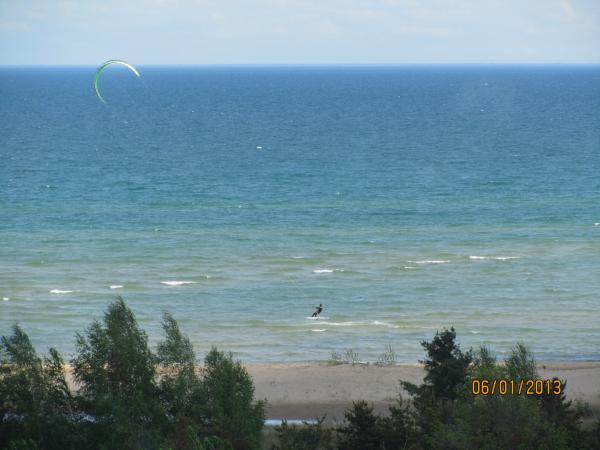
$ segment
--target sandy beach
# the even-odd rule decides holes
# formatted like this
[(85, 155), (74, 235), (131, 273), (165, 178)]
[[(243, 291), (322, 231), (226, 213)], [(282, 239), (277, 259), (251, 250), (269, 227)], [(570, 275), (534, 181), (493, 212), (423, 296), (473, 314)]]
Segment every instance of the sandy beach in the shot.
[[(389, 404), (395, 401), (400, 390), (399, 380), (420, 383), (424, 374), (422, 367), (418, 364), (404, 364), (393, 366), (355, 365), (332, 365), (312, 363), (285, 364), (254, 364), (245, 366), (254, 379), (256, 391), (254, 396), (258, 399), (267, 399), (267, 418), (272, 419), (312, 419), (327, 414), (327, 419), (338, 420), (343, 418), (344, 410), (350, 406), (352, 401), (362, 399), (372, 403), (377, 411), (385, 412)], [(600, 411), (600, 362), (574, 362), (572, 363), (543, 363), (538, 365), (540, 378), (558, 377), (567, 381), (567, 398), (585, 400), (595, 412)]]
[[(406, 393), (400, 386), (400, 380), (421, 384), (425, 372), (420, 364), (401, 364), (390, 366), (380, 366), (372, 364), (344, 364), (334, 365), (316, 362), (301, 363), (246, 364), (245, 367), (253, 378), (255, 389), (255, 399), (267, 399), (266, 419), (308, 420), (327, 415), (327, 420), (338, 421), (343, 419), (345, 410), (351, 406), (353, 401), (365, 400), (372, 404), (376, 412), (386, 414), (389, 405), (395, 402), (400, 392), (407, 399)], [(594, 414), (600, 414), (600, 362), (551, 362), (538, 364), (539, 377), (543, 379), (556, 377), (567, 381), (567, 397), (572, 400), (581, 400), (588, 403)], [(67, 381), (72, 388), (77, 388), (72, 376), (72, 366), (66, 365)]]

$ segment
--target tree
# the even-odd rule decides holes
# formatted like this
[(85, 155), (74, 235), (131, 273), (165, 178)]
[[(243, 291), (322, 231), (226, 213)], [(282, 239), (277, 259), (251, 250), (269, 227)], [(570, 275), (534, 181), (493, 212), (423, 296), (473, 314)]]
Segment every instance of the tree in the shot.
[(438, 422), (445, 423), (450, 419), (454, 402), (464, 392), (468, 368), (473, 359), (471, 349), (464, 354), (456, 342), (456, 333), (453, 327), (449, 330), (445, 329), (435, 335), (431, 342), (422, 341), (421, 345), (427, 351), (427, 357), (423, 362), (426, 373), (423, 383), (419, 386), (406, 382), (400, 383), (412, 397), (416, 416), (416, 423), (420, 431), (421, 436), (425, 436), (431, 433), (434, 427)]
[(78, 443), (74, 420), (77, 416), (73, 399), (66, 382), (63, 367), (63, 361), (59, 353), (53, 347), (49, 351), (49, 355), (43, 359), (37, 356), (28, 336), (19, 326), (15, 325), (11, 337), (3, 336), (0, 341), (0, 447), (62, 449), (77, 448)]
[(445, 329), (441, 332), (437, 332), (435, 336), (431, 342), (423, 341), (420, 343), (426, 351), (428, 356), (426, 360), (420, 362), (424, 364), (426, 372), (424, 379), (424, 385), (431, 390), (434, 398), (441, 400), (448, 400), (452, 401), (456, 399), (463, 387), (467, 376), (467, 369), (472, 361), (472, 352), (463, 353), (456, 341), (456, 333), (453, 327), (449, 330)]
[(84, 334), (77, 334), (77, 355), (72, 361), (75, 380), (80, 384), (79, 400), (84, 410), (93, 420), (89, 427), (93, 436), (89, 437), (98, 447), (117, 448), (152, 448), (157, 446), (160, 439), (160, 429), (163, 425), (165, 416), (160, 404), (158, 387), (155, 381), (155, 365), (156, 359), (148, 347), (146, 334), (140, 329), (132, 312), (126, 305), (120, 296), (108, 309), (104, 316), (103, 322), (95, 321)]
[(315, 423), (304, 422), (301, 426), (295, 425), (289, 425), (285, 420), (280, 426), (274, 427), (278, 437), (278, 445), (273, 447), (272, 450), (334, 450), (333, 437), (333, 429), (324, 425), (325, 415), (315, 421)]
[(239, 361), (234, 361), (232, 355), (223, 353), (213, 348), (205, 358), (204, 372), (202, 382), (203, 415), (205, 419), (205, 435), (216, 436), (229, 441), (235, 450), (248, 450), (260, 448), (261, 432), (264, 422), (264, 401), (253, 401), (254, 393), (254, 388), (251, 377)]

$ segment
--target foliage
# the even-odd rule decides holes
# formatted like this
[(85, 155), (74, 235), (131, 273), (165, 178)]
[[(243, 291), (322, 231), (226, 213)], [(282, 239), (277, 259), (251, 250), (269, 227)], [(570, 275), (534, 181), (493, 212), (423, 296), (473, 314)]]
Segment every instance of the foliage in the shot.
[(339, 448), (345, 450), (398, 450), (406, 448), (415, 442), (415, 426), (412, 414), (399, 397), (397, 404), (389, 408), (390, 415), (386, 417), (373, 414), (373, 407), (362, 401), (353, 402), (353, 407), (345, 413), (345, 424), (338, 429), (339, 439)]
[(285, 421), (279, 426), (275, 427), (278, 437), (279, 445), (273, 446), (271, 450), (335, 450), (333, 429), (324, 425), (325, 415), (323, 417), (316, 419), (315, 423), (304, 422), (302, 426), (290, 425)]
[[(65, 380), (62, 358), (56, 350), (51, 347), (48, 357), (43, 359), (38, 356), (27, 335), (19, 326), (15, 325), (11, 336), (0, 339), (0, 448), (40, 448), (55, 449), (74, 448), (76, 437), (73, 421), (75, 411), (73, 398)], [(71, 443), (65, 438), (70, 435)]]
[(56, 350), (52, 349), (44, 360), (38, 357), (27, 335), (16, 325), (10, 337), (2, 337), (0, 348), (0, 448), (23, 449), (141, 449), (214, 450), (255, 449), (259, 447), (264, 416), (263, 403), (253, 401), (254, 390), (252, 380), (240, 363), (214, 349), (207, 356), (204, 377), (200, 376), (195, 365), (195, 355), (189, 339), (182, 334), (176, 321), (166, 312), (163, 317), (164, 340), (159, 343), (156, 354), (149, 349), (147, 336), (139, 327), (134, 314), (120, 297), (107, 309), (102, 321), (94, 321), (84, 333), (77, 335), (77, 354), (71, 361), (75, 380), (79, 388), (76, 394), (71, 393), (65, 379), (62, 360)]
[(77, 356), (71, 361), (75, 379), (80, 385), (79, 397), (82, 410), (88, 415), (94, 417), (93, 424), (88, 427), (92, 435), (90, 439), (109, 448), (157, 448), (160, 438), (160, 429), (164, 426), (165, 416), (164, 411), (159, 401), (159, 392), (155, 377), (155, 358), (148, 347), (146, 334), (140, 329), (132, 312), (120, 297), (108, 307), (103, 322), (95, 321), (84, 334), (77, 334)]
[[(163, 314), (164, 339), (159, 342), (155, 354), (148, 346), (148, 339), (124, 301), (120, 298), (110, 305), (102, 321), (94, 321), (83, 334), (77, 334), (77, 355), (72, 359), (73, 375), (80, 389), (72, 394), (65, 378), (63, 359), (55, 349), (50, 349), (47, 357), (39, 357), (25, 332), (15, 324), (11, 335), (0, 338), (0, 447), (13, 450), (64, 449), (250, 450), (260, 449), (264, 415), (264, 401), (255, 401), (252, 379), (240, 362), (214, 348), (206, 356), (203, 370), (198, 370), (193, 346), (170, 314)], [(359, 400), (345, 413), (345, 422), (336, 429), (324, 423), (324, 418), (298, 427), (284, 423), (276, 429), (279, 442), (274, 450), (335, 449), (347, 450), (452, 449), (600, 449), (600, 422), (588, 428), (581, 425), (587, 407), (568, 401), (563, 389), (561, 395), (472, 395), (469, 387), (474, 378), (489, 380), (509, 379), (514, 381), (536, 379), (538, 375), (534, 356), (523, 343), (516, 344), (502, 365), (487, 347), (463, 352), (457, 343), (455, 329), (437, 332), (431, 342), (423, 341), (425, 375), (421, 385), (402, 383), (412, 398), (410, 405), (399, 399), (386, 416), (375, 415), (372, 406)], [(358, 360), (357, 354), (348, 348), (345, 357), (350, 363)], [(385, 361), (396, 359), (390, 344)]]
[(199, 420), (194, 405), (199, 396), (201, 380), (196, 372), (195, 363), (196, 359), (192, 344), (188, 338), (182, 334), (176, 321), (169, 313), (165, 312), (163, 316), (163, 329), (165, 333), (165, 339), (158, 344), (157, 355), (156, 359), (162, 372), (160, 377), (159, 390), (163, 406), (180, 426), (186, 422), (186, 418)]
[(203, 395), (203, 408), (205, 419), (205, 427), (207, 434), (220, 437), (232, 443), (234, 449), (255, 449), (260, 448), (260, 441), (261, 431), (264, 421), (264, 401), (253, 402), (254, 389), (251, 377), (239, 361), (234, 361), (232, 355), (220, 352), (214, 347), (205, 358), (204, 373), (202, 385)]
[(479, 449), (483, 448), (492, 450), (515, 449), (564, 449), (569, 448), (564, 430), (553, 427), (543, 417), (535, 399), (524, 397), (505, 396), (503, 397), (483, 397), (468, 401), (459, 401), (454, 404), (449, 418), (444, 421), (437, 421), (434, 425), (432, 432), (426, 437), (425, 441), (428, 448), (437, 449)]

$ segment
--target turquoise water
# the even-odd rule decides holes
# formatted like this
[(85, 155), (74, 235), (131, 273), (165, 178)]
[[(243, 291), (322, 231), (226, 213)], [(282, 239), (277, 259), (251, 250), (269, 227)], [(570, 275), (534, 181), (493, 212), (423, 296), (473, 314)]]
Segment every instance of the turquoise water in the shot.
[[(116, 294), (125, 297), (154, 344), (160, 336), (160, 313), (170, 310), (201, 353), (215, 344), (250, 362), (328, 359), (332, 350), (354, 349), (362, 360), (375, 360), (390, 342), (401, 361), (415, 361), (423, 356), (419, 343), (444, 326), (456, 326), (463, 347), (487, 344), (501, 354), (518, 340), (528, 343), (542, 360), (600, 359), (600, 66), (292, 67), (141, 67), (139, 79), (123, 68), (108, 68), (100, 83), (106, 106), (93, 93), (93, 68), (2, 68), (0, 77), (0, 333), (7, 334), (15, 321), (22, 325), (40, 349), (53, 345), (68, 355), (74, 350), (74, 335), (102, 313)], [(325, 303), (324, 319), (308, 320), (313, 304)]]

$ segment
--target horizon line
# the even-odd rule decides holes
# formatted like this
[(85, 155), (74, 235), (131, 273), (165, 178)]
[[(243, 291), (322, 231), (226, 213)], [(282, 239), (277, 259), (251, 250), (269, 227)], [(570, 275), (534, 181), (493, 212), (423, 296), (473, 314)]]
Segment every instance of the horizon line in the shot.
[[(134, 63), (140, 67), (398, 67), (431, 66), (600, 66), (600, 61), (596, 62), (416, 62), (394, 63), (281, 63)], [(96, 67), (104, 61), (97, 64), (87, 63), (28, 63), (10, 64), (0, 63), (0, 68), (39, 68)]]

